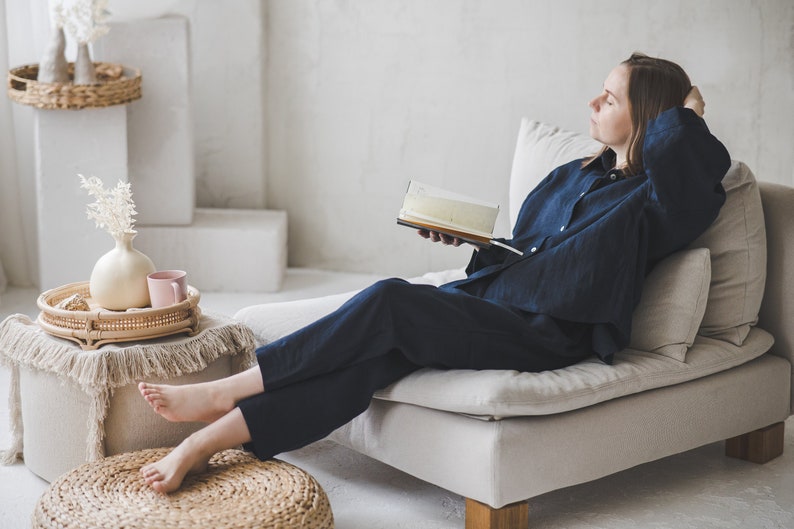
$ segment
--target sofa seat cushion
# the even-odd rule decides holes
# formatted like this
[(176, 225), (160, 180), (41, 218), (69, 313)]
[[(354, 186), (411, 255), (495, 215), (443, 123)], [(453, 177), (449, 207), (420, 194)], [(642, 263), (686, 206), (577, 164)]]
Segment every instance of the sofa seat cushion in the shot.
[(573, 410), (631, 394), (693, 380), (743, 364), (765, 353), (775, 342), (770, 334), (759, 328), (751, 328), (742, 346), (698, 335), (688, 352), (684, 363), (658, 354), (627, 349), (616, 355), (614, 365), (606, 365), (594, 357), (564, 369), (534, 373), (527, 373), (509, 370), (447, 370), (421, 369), (375, 394), (377, 398), (470, 415), (487, 419), (498, 419), (516, 416), (549, 415)]

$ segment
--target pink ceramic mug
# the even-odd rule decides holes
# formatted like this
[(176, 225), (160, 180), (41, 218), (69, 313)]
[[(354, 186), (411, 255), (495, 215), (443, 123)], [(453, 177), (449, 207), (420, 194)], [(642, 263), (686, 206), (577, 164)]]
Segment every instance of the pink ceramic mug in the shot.
[(179, 270), (166, 270), (152, 273), (147, 276), (148, 286), (151, 304), (151, 308), (157, 308), (166, 307), (187, 300), (187, 287), (186, 272)]

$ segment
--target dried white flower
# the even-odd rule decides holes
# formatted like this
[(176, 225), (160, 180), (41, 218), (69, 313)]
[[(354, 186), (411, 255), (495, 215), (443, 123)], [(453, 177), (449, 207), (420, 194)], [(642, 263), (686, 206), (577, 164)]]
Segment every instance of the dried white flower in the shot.
[(93, 42), (109, 31), (109, 26), (105, 23), (109, 14), (107, 8), (108, 0), (58, 0), (60, 4), (60, 11), (59, 15), (65, 30), (80, 44), (87, 44)]
[(104, 229), (115, 238), (124, 233), (135, 233), (133, 216), (137, 213), (132, 197), (131, 185), (120, 180), (114, 189), (105, 189), (102, 180), (94, 176), (87, 178), (80, 174), (81, 188), (87, 189), (89, 196), (96, 197), (96, 202), (88, 205), (86, 210), (88, 218), (94, 220), (98, 228)]
[(64, 15), (64, 9), (63, 0), (50, 0), (49, 5), (49, 12), (51, 25), (52, 29), (58, 29), (63, 27), (65, 18)]

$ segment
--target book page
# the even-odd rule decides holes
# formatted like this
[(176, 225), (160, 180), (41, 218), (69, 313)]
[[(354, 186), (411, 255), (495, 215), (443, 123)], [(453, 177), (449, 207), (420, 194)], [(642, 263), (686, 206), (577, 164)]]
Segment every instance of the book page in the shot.
[(400, 217), (415, 219), (462, 231), (466, 231), (485, 236), (491, 236), (499, 211), (500, 206), (411, 180), (400, 213)]
[(493, 231), (500, 206), (411, 180), (397, 219), (398, 224), (415, 228), (439, 232), (476, 246), (484, 248), (494, 245), (501, 247), (519, 255), (524, 255), (521, 251), (493, 238)]

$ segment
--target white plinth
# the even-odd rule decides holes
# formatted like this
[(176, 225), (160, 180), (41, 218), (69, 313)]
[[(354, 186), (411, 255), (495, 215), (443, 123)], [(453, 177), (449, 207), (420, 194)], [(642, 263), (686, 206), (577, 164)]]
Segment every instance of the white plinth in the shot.
[(285, 211), (199, 208), (195, 210), (194, 221), (190, 226), (140, 226), (135, 241), (135, 247), (150, 257), (158, 269), (182, 269), (188, 271), (188, 282), (202, 291), (249, 292), (275, 292), (281, 288), (286, 269), (287, 257), (287, 216)]
[(93, 221), (87, 218), (86, 206), (94, 201), (80, 185), (78, 174), (100, 176), (107, 187), (114, 187), (119, 180), (127, 182), (127, 106), (119, 106), (74, 111), (60, 110), (34, 110), (34, 120), (39, 258), (39, 287), (43, 290), (88, 278), (98, 258), (114, 247), (114, 240), (103, 230), (97, 229)]
[(128, 107), (128, 131), (129, 175), (138, 214), (137, 225), (188, 225), (192, 222), (195, 203), (195, 176), (191, 118), (189, 32), (187, 19), (177, 16), (112, 24), (111, 30), (94, 44), (94, 59), (134, 66), (143, 72), (143, 97)]

